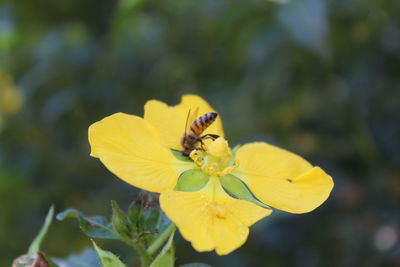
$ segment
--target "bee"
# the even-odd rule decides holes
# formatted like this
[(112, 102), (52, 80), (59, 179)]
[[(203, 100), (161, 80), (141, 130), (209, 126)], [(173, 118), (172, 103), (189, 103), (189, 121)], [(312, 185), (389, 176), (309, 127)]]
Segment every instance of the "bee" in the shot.
[[(190, 109), (186, 121), (185, 132), (182, 139), (181, 143), (183, 148), (182, 155), (189, 158), (190, 152), (196, 149), (200, 149), (197, 144), (203, 144), (203, 140), (210, 139), (214, 140), (220, 136), (213, 134), (208, 134), (201, 136), (201, 135), (217, 118), (218, 114), (214, 112), (207, 113), (201, 116), (196, 119), (189, 125)], [(197, 114), (197, 111), (193, 114)]]

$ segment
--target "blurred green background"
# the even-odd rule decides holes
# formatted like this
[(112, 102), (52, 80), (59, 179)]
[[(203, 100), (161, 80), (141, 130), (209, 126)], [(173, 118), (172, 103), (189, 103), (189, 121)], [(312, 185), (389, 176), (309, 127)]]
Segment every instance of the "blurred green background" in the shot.
[[(266, 141), (295, 152), (325, 169), (334, 178), (335, 186), (329, 201), (310, 214), (293, 215), (277, 211), (254, 226), (246, 244), (228, 256), (219, 257), (212, 253), (196, 253), (182, 237), (177, 238), (177, 264), (199, 261), (218, 266), (400, 266), (399, 220), (400, 214), (400, 1), (366, 0), (293, 0), (287, 3), (276, 3), (265, 0), (56, 0), (2, 0), (0, 4), (0, 266), (9, 266), (13, 258), (25, 253), (30, 242), (40, 227), (49, 206), (54, 203), (58, 212), (68, 207), (75, 207), (89, 214), (110, 215), (110, 199), (116, 199), (125, 208), (139, 191), (117, 179), (96, 159), (90, 158), (87, 131), (89, 124), (118, 111), (142, 115), (144, 102), (155, 98), (175, 105), (184, 93), (199, 94), (209, 101), (222, 116), (227, 137), (232, 145), (258, 140)], [(43, 249), (50, 255), (61, 258), (80, 252), (91, 243), (80, 231), (75, 220), (53, 223)], [(99, 241), (100, 245), (118, 254), (127, 262), (134, 265), (133, 252), (116, 242)]]

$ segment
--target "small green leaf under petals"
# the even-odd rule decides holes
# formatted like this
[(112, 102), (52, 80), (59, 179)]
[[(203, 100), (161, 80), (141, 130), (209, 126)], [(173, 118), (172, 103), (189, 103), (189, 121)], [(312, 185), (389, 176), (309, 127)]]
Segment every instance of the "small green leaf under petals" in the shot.
[(28, 254), (32, 254), (37, 252), (40, 250), (40, 246), (50, 226), (54, 216), (54, 206), (51, 206), (48, 212), (44, 223), (40, 231), (31, 244), (28, 250)]
[(126, 267), (124, 263), (122, 263), (118, 257), (109, 251), (103, 250), (97, 246), (95, 242), (92, 240), (93, 245), (99, 257), (102, 267)]
[(271, 207), (261, 202), (255, 198), (251, 192), (243, 182), (238, 178), (232, 175), (228, 175), (226, 176), (220, 177), (220, 180), (223, 187), (228, 193), (239, 199), (248, 201), (265, 208), (271, 209)]
[(209, 175), (205, 173), (200, 169), (196, 168), (196, 169), (187, 170), (181, 174), (176, 185), (175, 190), (179, 191), (190, 192), (194, 192), (199, 190), (205, 186), (209, 180)]

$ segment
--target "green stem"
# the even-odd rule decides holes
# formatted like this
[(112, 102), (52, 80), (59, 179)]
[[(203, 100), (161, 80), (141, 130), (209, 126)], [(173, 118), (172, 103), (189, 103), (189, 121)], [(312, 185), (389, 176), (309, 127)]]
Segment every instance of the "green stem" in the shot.
[(151, 259), (150, 255), (142, 245), (142, 244), (135, 242), (129, 239), (125, 239), (124, 241), (135, 249), (139, 256), (141, 260), (141, 266), (143, 267), (147, 267), (150, 265), (150, 261)]
[(157, 239), (148, 247), (147, 252), (149, 255), (153, 255), (155, 252), (159, 250), (162, 245), (163, 245), (170, 235), (175, 229), (176, 228), (175, 224), (171, 223)]

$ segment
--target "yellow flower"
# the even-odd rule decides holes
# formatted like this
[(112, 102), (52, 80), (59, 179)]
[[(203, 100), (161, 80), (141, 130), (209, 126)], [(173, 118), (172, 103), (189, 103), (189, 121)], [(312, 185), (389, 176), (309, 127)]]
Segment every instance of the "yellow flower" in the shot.
[(266, 143), (257, 142), (244, 145), (232, 152), (224, 136), (220, 117), (203, 132), (221, 136), (214, 141), (206, 140), (199, 149), (191, 151), (189, 159), (181, 157), (176, 150), (182, 150), (181, 142), (185, 129), (185, 124), (188, 111), (198, 109), (199, 116), (214, 111), (201, 97), (193, 95), (185, 95), (177, 106), (169, 106), (162, 102), (154, 100), (148, 101), (145, 106), (144, 118), (120, 113), (114, 114), (90, 126), (89, 131), (89, 141), (91, 145), (91, 155), (100, 159), (103, 164), (118, 177), (130, 184), (148, 191), (160, 193), (160, 205), (168, 217), (176, 224), (184, 238), (192, 243), (193, 247), (199, 251), (215, 250), (220, 255), (227, 254), (239, 247), (246, 241), (250, 226), (262, 218), (268, 216), (272, 211), (269, 206), (293, 213), (304, 213), (315, 209), (327, 199), (333, 187), (333, 180), (320, 167), (314, 167), (300, 156)]

